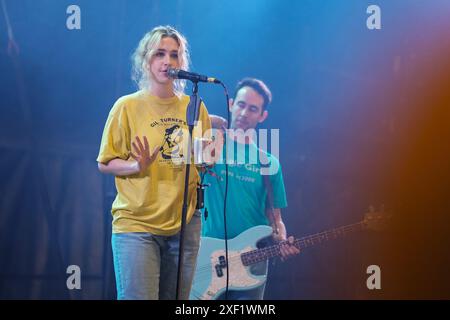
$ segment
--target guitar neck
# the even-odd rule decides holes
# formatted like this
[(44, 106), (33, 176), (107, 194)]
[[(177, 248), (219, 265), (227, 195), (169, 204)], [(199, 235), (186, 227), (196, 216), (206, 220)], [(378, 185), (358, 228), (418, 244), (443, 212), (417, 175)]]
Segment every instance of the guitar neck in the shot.
[[(329, 240), (333, 240), (350, 233), (364, 229), (367, 225), (362, 221), (357, 223), (356, 223), (329, 230), (319, 233), (297, 239), (294, 241), (294, 245), (300, 250), (314, 245), (322, 243)], [(241, 254), (241, 258), (244, 265), (247, 266), (266, 260), (270, 258), (279, 256), (281, 255), (280, 248), (280, 243), (260, 249), (254, 250)]]

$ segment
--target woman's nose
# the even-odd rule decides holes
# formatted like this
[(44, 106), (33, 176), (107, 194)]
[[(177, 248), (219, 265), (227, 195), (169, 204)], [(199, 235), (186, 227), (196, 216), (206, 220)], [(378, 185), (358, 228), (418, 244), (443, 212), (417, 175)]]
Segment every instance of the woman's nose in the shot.
[(169, 55), (165, 55), (163, 60), (164, 64), (168, 65), (170, 62), (170, 56)]

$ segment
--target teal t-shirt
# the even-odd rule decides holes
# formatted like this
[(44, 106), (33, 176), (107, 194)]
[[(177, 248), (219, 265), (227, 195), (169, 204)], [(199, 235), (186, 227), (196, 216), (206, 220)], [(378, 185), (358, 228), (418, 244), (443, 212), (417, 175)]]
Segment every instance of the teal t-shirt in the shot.
[[(253, 143), (243, 144), (228, 139), (227, 143), (223, 148), (233, 148), (232, 156), (228, 150), (228, 157), (234, 160), (235, 164), (228, 164), (228, 170), (227, 219), (227, 235), (230, 240), (249, 228), (259, 225), (270, 225), (265, 213), (267, 193), (262, 172), (267, 172), (267, 166), (261, 165), (261, 162), (270, 166), (272, 174), (268, 175), (273, 189), (273, 200), (275, 208), (283, 208), (287, 206), (285, 190), (281, 168), (277, 158), (266, 152), (262, 151)], [(210, 184), (205, 193), (205, 207), (208, 211), (208, 215), (202, 224), (202, 236), (224, 239), (224, 226), (223, 215), (226, 171), (224, 162), (217, 164), (211, 169), (211, 173), (205, 175), (204, 182)], [(266, 158), (260, 161), (260, 152), (264, 152)], [(225, 156), (225, 150), (222, 155), (223, 160)]]

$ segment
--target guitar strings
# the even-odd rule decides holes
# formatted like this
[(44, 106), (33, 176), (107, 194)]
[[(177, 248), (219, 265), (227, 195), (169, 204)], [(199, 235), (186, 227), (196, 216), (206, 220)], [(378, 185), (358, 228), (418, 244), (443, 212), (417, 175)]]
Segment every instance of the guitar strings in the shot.
[[(319, 233), (309, 236), (297, 239), (294, 241), (294, 245), (299, 245), (302, 247), (307, 247), (314, 244), (317, 239), (319, 244), (324, 240), (329, 240), (329, 234), (331, 238), (337, 238), (341, 232), (345, 235), (345, 233), (353, 230), (358, 227), (364, 226), (364, 222), (359, 222), (357, 223), (333, 229)], [(268, 247), (260, 249), (252, 250), (235, 255), (231, 258), (229, 258), (229, 262), (236, 262), (241, 259), (241, 255), (247, 254), (261, 250), (260, 252), (264, 252), (275, 250), (277, 254), (282, 243)], [(203, 276), (203, 274), (211, 272), (213, 263), (208, 263), (202, 265), (197, 268), (196, 274)], [(266, 254), (262, 254), (262, 262), (266, 259), (264, 256)]]

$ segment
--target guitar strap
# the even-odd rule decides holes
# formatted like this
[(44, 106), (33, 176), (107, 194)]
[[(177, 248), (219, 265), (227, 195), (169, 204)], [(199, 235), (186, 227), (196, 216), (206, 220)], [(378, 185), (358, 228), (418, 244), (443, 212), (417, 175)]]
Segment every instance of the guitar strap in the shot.
[[(269, 175), (265, 174), (263, 175), (262, 175), (266, 191), (267, 191), (266, 204), (266, 213), (271, 224), (274, 233), (278, 235), (278, 229), (275, 223), (274, 208), (273, 188), (270, 180)], [(260, 151), (260, 162), (262, 167), (270, 165), (266, 154), (261, 150)], [(265, 161), (261, 161), (262, 158)], [(265, 165), (261, 164), (264, 163)]]

